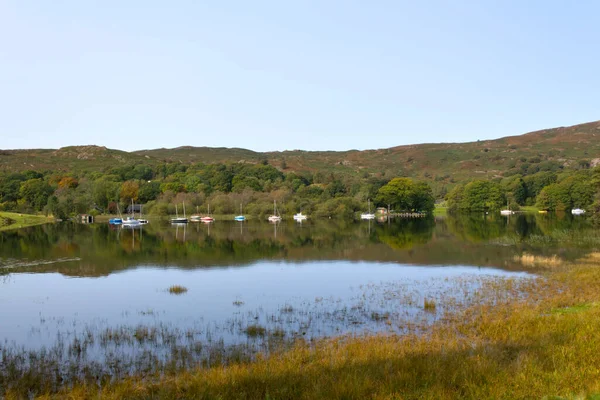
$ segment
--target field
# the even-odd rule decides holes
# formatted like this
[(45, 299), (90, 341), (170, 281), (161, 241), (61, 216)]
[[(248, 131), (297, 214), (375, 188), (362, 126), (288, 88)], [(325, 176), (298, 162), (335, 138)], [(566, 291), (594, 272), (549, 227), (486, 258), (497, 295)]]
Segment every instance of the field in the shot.
[[(353, 338), (345, 337), (321, 340), (311, 343), (300, 340), (290, 349), (252, 362), (244, 362), (159, 376), (136, 376), (121, 381), (107, 382), (100, 387), (96, 384), (82, 384), (42, 398), (165, 399), (195, 398), (200, 399), (340, 399), (451, 399), (592, 398), (600, 391), (600, 337), (597, 333), (600, 329), (600, 254), (591, 254), (575, 263), (555, 262), (547, 264), (543, 258), (534, 263), (539, 279), (522, 281), (516, 280), (493, 281), (481, 288), (476, 305), (444, 315), (426, 334), (410, 334), (405, 336), (383, 335)], [(7, 398), (18, 398), (23, 393), (9, 392)]]
[(53, 222), (53, 218), (40, 215), (23, 214), (17, 213), (4, 212), (0, 212), (0, 231), (12, 229), (16, 229), (21, 228)]

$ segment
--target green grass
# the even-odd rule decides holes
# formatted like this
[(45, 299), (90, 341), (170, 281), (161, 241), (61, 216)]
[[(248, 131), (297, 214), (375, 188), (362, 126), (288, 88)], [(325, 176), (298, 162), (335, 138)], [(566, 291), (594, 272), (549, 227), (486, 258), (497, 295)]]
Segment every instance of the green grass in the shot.
[(556, 314), (566, 314), (577, 313), (585, 311), (589, 309), (594, 305), (591, 304), (581, 304), (577, 305), (558, 308), (551, 309), (551, 313)]
[(435, 216), (446, 216), (447, 214), (447, 207), (436, 205), (433, 214)]
[(0, 212), (0, 231), (15, 229), (38, 225), (53, 222), (53, 218), (40, 215), (23, 214), (19, 213), (5, 212)]
[(538, 213), (539, 211), (539, 209), (537, 207), (533, 206), (520, 206), (520, 211), (530, 213)]

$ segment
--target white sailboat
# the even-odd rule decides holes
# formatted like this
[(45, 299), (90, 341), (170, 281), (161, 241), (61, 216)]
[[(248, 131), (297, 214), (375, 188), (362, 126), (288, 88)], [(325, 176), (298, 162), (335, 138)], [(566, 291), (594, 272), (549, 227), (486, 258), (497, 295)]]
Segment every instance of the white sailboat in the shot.
[(307, 216), (303, 214), (301, 213), (303, 212), (298, 212), (300, 213), (294, 214), (293, 219), (296, 221), (301, 222), (307, 219)]
[(581, 215), (585, 214), (586, 211), (582, 209), (578, 208), (576, 208), (571, 210), (572, 215)]
[(180, 223), (184, 223), (184, 224), (188, 222), (188, 219), (185, 214), (185, 204), (183, 201), (183, 213), (184, 213), (183, 217), (179, 217), (178, 212), (177, 203), (176, 206), (176, 216), (175, 218), (171, 218), (171, 223), (179, 224)]
[(375, 219), (375, 214), (371, 213), (370, 204), (370, 199), (368, 199), (368, 213), (362, 213), (360, 217), (361, 217), (362, 220), (371, 220)]
[(131, 201), (131, 216), (126, 218), (122, 221), (122, 226), (125, 227), (136, 227), (141, 225), (140, 221), (136, 219), (135, 220), (134, 211), (134, 207), (133, 198)]
[(198, 211), (198, 206), (196, 206), (196, 214), (195, 214), (190, 217), (190, 221), (193, 222), (200, 222), (201, 220), (201, 216)]
[(276, 200), (274, 200), (274, 211), (273, 215), (269, 216), (268, 219), (271, 222), (278, 222), (282, 219), (280, 215), (278, 214), (276, 206)]
[(507, 209), (503, 210), (500, 211), (501, 215), (505, 215), (504, 216), (515, 214), (514, 213), (511, 209), (510, 211), (509, 201), (507, 201)]

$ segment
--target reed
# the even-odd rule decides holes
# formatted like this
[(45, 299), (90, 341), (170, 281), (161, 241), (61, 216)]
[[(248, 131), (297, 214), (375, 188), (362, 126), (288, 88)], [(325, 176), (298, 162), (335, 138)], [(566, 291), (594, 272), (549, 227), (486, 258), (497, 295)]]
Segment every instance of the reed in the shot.
[(514, 261), (520, 263), (525, 266), (530, 267), (556, 268), (562, 266), (563, 262), (558, 256), (554, 255), (552, 257), (548, 257), (536, 255), (525, 253), (521, 255), (514, 256)]
[(434, 299), (429, 299), (425, 298), (424, 301), (424, 310), (432, 312), (435, 311), (436, 307), (436, 303)]
[(171, 294), (180, 295), (185, 293), (189, 290), (185, 287), (180, 285), (174, 285), (168, 288), (168, 292)]
[(246, 327), (245, 332), (249, 337), (261, 337), (265, 335), (266, 333), (266, 328), (263, 327), (259, 325), (248, 325), (250, 326)]

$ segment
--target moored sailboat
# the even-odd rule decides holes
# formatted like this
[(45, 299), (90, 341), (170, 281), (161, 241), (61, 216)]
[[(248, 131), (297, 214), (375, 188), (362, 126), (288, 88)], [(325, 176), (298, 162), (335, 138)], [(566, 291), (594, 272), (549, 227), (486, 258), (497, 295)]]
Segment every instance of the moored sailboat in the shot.
[(362, 220), (371, 220), (375, 219), (375, 214), (371, 213), (370, 204), (370, 199), (368, 199), (368, 213), (362, 213), (360, 217), (361, 217)]
[(210, 204), (208, 204), (208, 213), (207, 215), (200, 218), (201, 222), (208, 223), (214, 222), (214, 218), (210, 216)]
[(140, 221), (136, 219), (135, 220), (134, 211), (134, 203), (132, 198), (131, 203), (131, 216), (126, 218), (122, 222), (122, 226), (125, 227), (135, 227), (141, 225)]
[(171, 223), (175, 223), (177, 224), (184, 223), (188, 223), (188, 218), (186, 217), (185, 210), (185, 204), (183, 201), (183, 217), (179, 217), (178, 212), (177, 203), (176, 206), (176, 216), (175, 218), (171, 218)]
[(240, 215), (235, 216), (234, 219), (235, 221), (239, 221), (240, 222), (245, 221), (245, 216), (243, 215), (242, 208), (242, 203), (240, 203)]
[(282, 218), (281, 217), (277, 211), (276, 204), (276, 200), (274, 200), (274, 211), (272, 215), (268, 217), (268, 220), (271, 222), (277, 222), (281, 221)]

